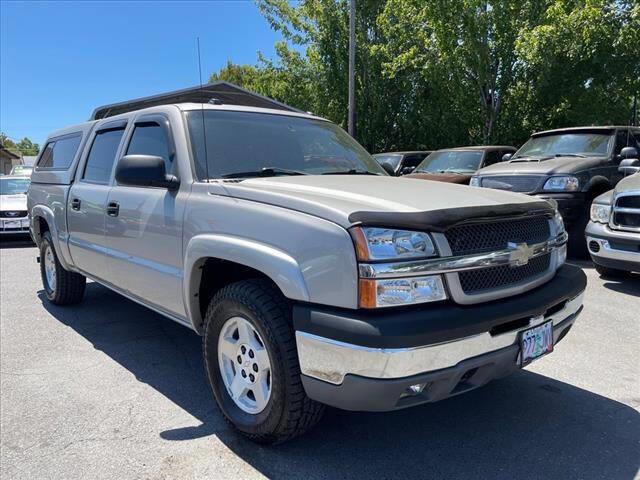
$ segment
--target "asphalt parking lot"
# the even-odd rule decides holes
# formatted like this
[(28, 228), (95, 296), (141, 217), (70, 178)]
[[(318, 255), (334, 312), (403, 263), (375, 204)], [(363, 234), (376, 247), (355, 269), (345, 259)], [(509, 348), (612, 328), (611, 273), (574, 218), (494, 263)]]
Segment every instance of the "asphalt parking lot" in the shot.
[(496, 478), (631, 479), (639, 474), (640, 458), (640, 275), (622, 282), (602, 280), (587, 263), (581, 263), (589, 278), (584, 312), (568, 336), (553, 353), (511, 377), (447, 401), (387, 414), (351, 413), (330, 409), (322, 424), (306, 436), (277, 447), (259, 447), (234, 434), (215, 408), (201, 366), (200, 339), (196, 334), (94, 283), (88, 285), (84, 303), (74, 308), (59, 308), (47, 303), (42, 293), (35, 248), (26, 243), (3, 242), (1, 257), (0, 389), (1, 479), (76, 479), (263, 478)]

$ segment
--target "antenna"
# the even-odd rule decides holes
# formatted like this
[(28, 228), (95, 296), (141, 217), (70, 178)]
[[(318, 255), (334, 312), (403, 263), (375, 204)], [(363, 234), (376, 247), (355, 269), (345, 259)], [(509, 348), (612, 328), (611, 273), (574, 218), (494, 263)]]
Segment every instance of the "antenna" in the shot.
[(206, 132), (206, 126), (204, 108), (204, 90), (202, 80), (202, 67), (201, 63), (200, 40), (198, 36), (197, 38), (198, 67), (199, 71), (199, 80), (201, 99), (201, 113), (203, 133), (204, 146), (205, 160), (205, 167), (207, 179), (207, 183), (210, 180), (208, 164), (207, 139)]

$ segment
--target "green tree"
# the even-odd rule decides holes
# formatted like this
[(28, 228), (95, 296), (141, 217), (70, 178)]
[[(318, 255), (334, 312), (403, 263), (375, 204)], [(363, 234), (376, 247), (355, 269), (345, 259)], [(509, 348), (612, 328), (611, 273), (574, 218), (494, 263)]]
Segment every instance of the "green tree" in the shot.
[[(474, 143), (522, 143), (533, 130), (593, 123), (627, 123), (632, 99), (640, 88), (640, 7), (637, 1), (601, 0), (357, 0), (356, 102), (356, 138), (371, 151), (417, 148), (437, 148)], [(265, 95), (328, 118), (346, 127), (347, 112), (348, 32), (348, 0), (302, 0), (294, 4), (286, 0), (256, 0), (259, 7), (274, 30), (280, 31), (285, 39), (277, 44), (275, 59), (259, 57), (256, 65), (236, 65), (231, 62), (211, 79), (225, 79)]]
[(15, 153), (28, 156), (37, 155), (39, 151), (39, 144), (32, 142), (29, 138), (25, 137), (17, 143), (13, 141), (4, 133), (0, 133), (0, 144), (5, 148)]
[(39, 144), (32, 142), (29, 138), (25, 137), (18, 142), (16, 146), (19, 151), (24, 155), (31, 156), (37, 155), (39, 151)]
[(1, 132), (0, 133), (0, 145), (8, 150), (17, 152), (18, 150), (16, 145), (5, 133)]

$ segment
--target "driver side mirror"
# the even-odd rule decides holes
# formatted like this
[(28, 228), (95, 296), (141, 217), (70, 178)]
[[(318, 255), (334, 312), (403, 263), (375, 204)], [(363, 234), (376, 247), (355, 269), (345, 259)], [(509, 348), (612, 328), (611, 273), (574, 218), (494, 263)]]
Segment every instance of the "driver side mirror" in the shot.
[(504, 162), (508, 161), (512, 158), (513, 154), (511, 153), (507, 153), (503, 155), (501, 161)]
[(620, 156), (623, 160), (620, 162), (618, 170), (620, 172), (624, 175), (631, 175), (640, 172), (640, 160), (638, 157), (638, 150), (634, 147), (625, 147), (620, 151)]
[(180, 183), (176, 176), (166, 174), (165, 160), (162, 157), (150, 155), (131, 155), (123, 156), (118, 163), (116, 170), (115, 177), (119, 184), (144, 187), (153, 187), (166, 188), (170, 190), (175, 190), (179, 187)]
[(405, 166), (407, 167), (403, 167), (400, 173), (402, 174), (400, 175), (406, 175), (412, 173), (415, 169), (415, 167), (409, 166)]
[(640, 172), (640, 160), (636, 158), (628, 158), (621, 161), (619, 166), (618, 171), (624, 175), (632, 175)]
[(382, 168), (391, 176), (396, 176), (395, 170), (391, 164), (387, 162), (383, 162), (381, 165)]

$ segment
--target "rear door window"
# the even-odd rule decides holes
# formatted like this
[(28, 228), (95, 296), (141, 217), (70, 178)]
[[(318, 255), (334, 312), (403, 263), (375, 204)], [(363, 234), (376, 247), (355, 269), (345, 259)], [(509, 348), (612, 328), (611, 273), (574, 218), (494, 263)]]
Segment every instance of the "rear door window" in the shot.
[(111, 129), (100, 131), (96, 134), (88, 156), (83, 176), (83, 179), (92, 182), (106, 184), (109, 182), (117, 151), (124, 132), (124, 128)]
[(81, 141), (82, 134), (78, 133), (58, 138), (53, 141), (48, 143), (45, 148), (38, 164), (38, 168), (63, 169), (67, 169), (71, 164), (76, 154)]

